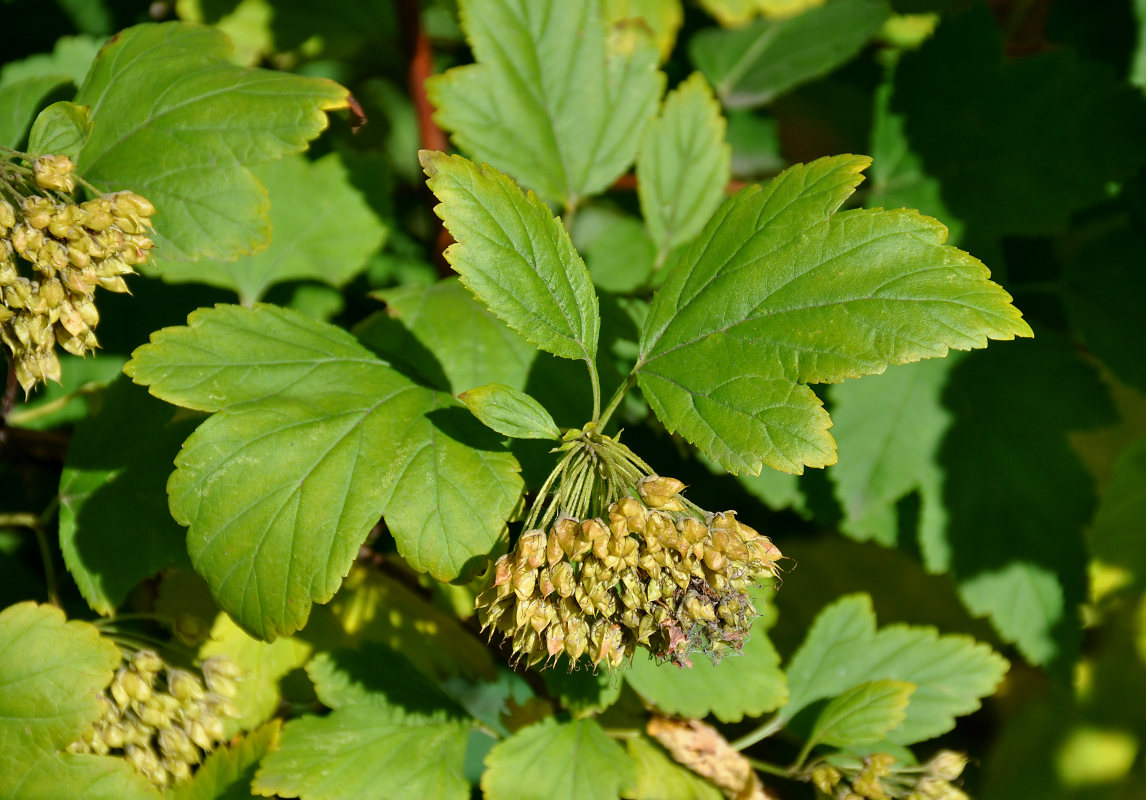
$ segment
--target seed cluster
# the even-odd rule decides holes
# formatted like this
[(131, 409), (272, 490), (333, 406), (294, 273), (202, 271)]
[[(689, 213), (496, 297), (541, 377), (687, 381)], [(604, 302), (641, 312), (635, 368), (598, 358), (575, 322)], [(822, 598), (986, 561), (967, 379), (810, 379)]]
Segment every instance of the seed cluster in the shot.
[(201, 664), (202, 679), (193, 672), (171, 667), (154, 651), (140, 650), (124, 661), (107, 690), (99, 696), (104, 709), (103, 715), (75, 742), (68, 747), (69, 752), (120, 756), (159, 788), (189, 777), (192, 770), (224, 737), (224, 719), (238, 716), (232, 701), (237, 692), (236, 681), (241, 671), (232, 661), (221, 657), (209, 658)]
[(866, 756), (861, 763), (852, 767), (844, 766), (840, 768), (830, 764), (820, 764), (811, 773), (811, 781), (823, 795), (838, 800), (968, 800), (968, 795), (952, 783), (961, 775), (967, 762), (966, 755), (949, 750), (942, 750), (921, 767), (897, 767), (895, 757), (886, 753), (876, 753)]
[(608, 519), (559, 517), (548, 531), (533, 529), (522, 533), (513, 550), (496, 561), (491, 585), (477, 597), (479, 621), (510, 638), (516, 657), (531, 666), (567, 654), (572, 664), (585, 654), (593, 664), (617, 668), (640, 647), (648, 648), (657, 658), (690, 667), (689, 654), (702, 651), (716, 662), (729, 648), (739, 650), (757, 613), (747, 590), (765, 576), (775, 576), (780, 553), (770, 540), (737, 520), (734, 511), (704, 514), (687, 508), (679, 494), (685, 485), (675, 479), (650, 475), (638, 484), (635, 496), (626, 496), (608, 506)]
[(34, 186), (49, 196), (21, 193), (32, 184), (4, 180), (9, 196), (0, 195), (0, 328), (0, 338), (10, 351), (19, 383), (28, 392), (37, 382), (60, 379), (60, 366), (54, 346), (80, 356), (98, 346), (93, 330), (100, 319), (93, 300), (96, 286), (115, 292), (128, 292), (123, 276), (134, 273), (134, 267), (146, 261), (153, 243), (147, 235), (155, 209), (145, 198), (128, 191), (102, 195), (77, 204), (69, 194), (76, 188), (72, 162), (65, 156), (46, 156), (36, 159), (32, 169)]

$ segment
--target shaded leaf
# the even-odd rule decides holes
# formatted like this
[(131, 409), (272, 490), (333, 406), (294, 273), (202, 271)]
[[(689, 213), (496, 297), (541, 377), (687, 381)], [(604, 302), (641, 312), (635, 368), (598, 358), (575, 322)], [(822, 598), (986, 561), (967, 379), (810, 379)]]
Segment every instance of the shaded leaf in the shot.
[(461, 394), (459, 398), (465, 405), (481, 422), (495, 431), (509, 437), (523, 439), (561, 439), (561, 432), (551, 416), (540, 403), (525, 393), (504, 385), (495, 383), (473, 388)]
[[(154, 238), (164, 259), (229, 258), (265, 247), (270, 233), (266, 190), (247, 167), (300, 151), (327, 126), (326, 111), (346, 107), (347, 90), (329, 81), (286, 73), (237, 67), (228, 60), (231, 46), (226, 36), (213, 28), (174, 22), (139, 25), (122, 32), (102, 49), (74, 101), (90, 108), (92, 130), (76, 164), (85, 178), (106, 192), (128, 187), (148, 198), (157, 208)], [(154, 102), (140, 102), (141, 97), (155, 98)]]
[(509, 326), (542, 349), (562, 357), (592, 361), (596, 354), (600, 321), (598, 303), (589, 273), (561, 224), (535, 194), (524, 194), (506, 175), (463, 158), (425, 150), (420, 156), (430, 187), (440, 202), (434, 209), (456, 241), (444, 255), (473, 294)]
[(574, 235), (578, 248), (582, 252), (595, 285), (609, 292), (630, 293), (649, 283), (658, 249), (649, 236), (645, 226), (637, 217), (600, 211), (593, 206), (578, 214)]
[(422, 800), (427, 797), (458, 800), (469, 797), (469, 786), (461, 775), (470, 725), (436, 716), (407, 715), (395, 709), (386, 710), (376, 704), (343, 707), (322, 718), (306, 716), (285, 724), (278, 749), (264, 758), (254, 781), (254, 792), (267, 796), (298, 797), (307, 800), (341, 800), (350, 796), (364, 800)]
[(47, 75), (27, 78), (0, 84), (0, 144), (10, 147), (18, 147), (22, 142), (39, 108), (52, 92), (66, 83), (66, 79), (58, 75)]
[(981, 697), (991, 694), (1008, 668), (1007, 661), (987, 647), (964, 635), (939, 635), (934, 628), (891, 624), (877, 632), (875, 618), (868, 595), (848, 595), (823, 609), (787, 667), (789, 702), (779, 711), (778, 722), (786, 722), (807, 706), (820, 699), (839, 696), (858, 684), (878, 680), (908, 681), (916, 686), (905, 720), (886, 737), (894, 744), (909, 744), (938, 736), (954, 727), (955, 717), (978, 709)]
[(542, 674), (546, 687), (551, 695), (560, 701), (562, 708), (575, 713), (582, 714), (586, 712), (598, 713), (611, 706), (619, 699), (622, 688), (622, 680), (619, 674), (610, 670), (606, 670), (596, 673), (586, 668), (573, 671), (567, 671), (563, 669), (546, 669)]
[(710, 88), (702, 75), (695, 73), (666, 96), (660, 115), (645, 132), (636, 166), (636, 172), (641, 210), (652, 239), (663, 251), (686, 242), (696, 235), (719, 205), (730, 176), (731, 149), (725, 141), (725, 122)]
[(1093, 555), (1105, 563), (1126, 567), (1132, 573), (1136, 586), (1146, 585), (1146, 539), (1142, 535), (1142, 521), (1146, 519), (1146, 438), (1140, 438), (1127, 447), (1118, 460), (1113, 477), (1101, 500), (1094, 520), (1090, 541)]
[(383, 512), (400, 550), (414, 567), (445, 581), (475, 569), (503, 536), (505, 521), (517, 502), (522, 486), (515, 461), (450, 397), (412, 383), (336, 328), (269, 305), (250, 309), (222, 306), (192, 314), (189, 327), (160, 330), (125, 369), (163, 399), (196, 407), (226, 410), (203, 423), (184, 445), (168, 488), (175, 520), (190, 526), (187, 546), (196, 570), (206, 578), (218, 603), (246, 629), (266, 640), (304, 625), (312, 602), (327, 602), (335, 593), (366, 535)]
[(254, 167), (251, 172), (266, 188), (270, 201), (269, 216), (273, 235), (269, 246), (252, 255), (242, 256), (230, 263), (205, 260), (191, 263), (174, 261), (160, 262), (158, 273), (164, 280), (175, 282), (199, 282), (235, 291), (246, 306), (261, 299), (272, 285), (286, 281), (313, 280), (340, 287), (366, 266), (367, 260), (382, 244), (386, 230), (350, 182), (348, 173), (337, 154), (332, 153), (312, 162), (298, 155)]
[(608, 187), (633, 162), (644, 127), (652, 117), (664, 85), (664, 77), (656, 68), (658, 49), (638, 44), (625, 49), (609, 50), (599, 0), (461, 0), (461, 21), (478, 63), (455, 68), (426, 82), (428, 94), (437, 111), (433, 119), (452, 134), (456, 144), (475, 158), (506, 172), (547, 199), (568, 205)]
[(700, 32), (690, 40), (690, 57), (712, 83), (725, 106), (735, 108), (763, 105), (792, 88), (821, 76), (854, 57), (890, 15), (890, 9), (884, 0), (834, 0), (788, 19), (760, 19), (741, 29), (732, 31), (708, 30)]
[(315, 691), (320, 701), (329, 708), (336, 709), (350, 706), (376, 704), (385, 708), (400, 708), (413, 713), (431, 714), (440, 711), (451, 717), (464, 718), (465, 714), (447, 694), (398, 651), (378, 642), (363, 641), (357, 648), (318, 653), (307, 665), (306, 670), (315, 686)]
[[(99, 615), (110, 616), (139, 582), (170, 566), (189, 566), (184, 530), (172, 519), (166, 500), (166, 484), (181, 443), (201, 420), (158, 401), (123, 378), (102, 393), (96, 410), (76, 425), (60, 480), (60, 544), (64, 561), (85, 600)], [(122, 547), (123, 536), (129, 524), (131, 547)], [(130, 431), (147, 430), (147, 436), (126, 438)]]
[(628, 754), (636, 766), (637, 778), (632, 788), (624, 790), (622, 796), (634, 800), (721, 800), (724, 796), (720, 790), (691, 771), (677, 763), (646, 738), (638, 736), (627, 741)]
[(80, 86), (105, 40), (101, 37), (85, 35), (75, 36), (61, 36), (56, 40), (51, 53), (39, 53), (17, 61), (4, 64), (0, 72), (0, 85), (33, 77), (53, 76)]
[(601, 800), (619, 797), (622, 790), (632, 784), (636, 775), (635, 766), (622, 747), (607, 736), (595, 719), (580, 719), (562, 723), (551, 717), (523, 729), (494, 746), (486, 758), (487, 769), (482, 777), (481, 788), (488, 800)]
[(840, 748), (877, 743), (902, 723), (915, 685), (904, 681), (878, 680), (860, 684), (835, 697), (820, 713), (807, 740)]
[(688, 248), (655, 297), (643, 329), (637, 371), (642, 392), (659, 418), (728, 470), (757, 472), (762, 464), (788, 472), (835, 463), (835, 443), (827, 432), (830, 421), (819, 400), (804, 383), (831, 382), (884, 371), (887, 366), (947, 355), (948, 350), (985, 347), (988, 340), (1031, 335), (1003, 289), (989, 280), (987, 267), (966, 253), (943, 245), (947, 231), (939, 222), (910, 211), (857, 210), (835, 213), (853, 191), (870, 159), (854, 156), (837, 156), (790, 168), (764, 187), (749, 187), (727, 201)]
[(281, 723), (275, 720), (248, 734), (238, 741), (218, 748), (209, 754), (190, 780), (175, 784), (166, 796), (174, 800), (247, 800), (252, 797), (251, 784), (261, 759), (274, 750), (280, 737)]
[(388, 357), (409, 363), (436, 387), (456, 394), (484, 383), (500, 383), (522, 390), (538, 351), (474, 299), (473, 295), (455, 278), (448, 278), (429, 286), (401, 286), (376, 292), (371, 295), (386, 301), (386, 311), (372, 316), (354, 330), (364, 343)]
[(635, 657), (632, 668), (623, 674), (630, 685), (644, 699), (666, 713), (687, 717), (704, 717), (711, 713), (723, 722), (735, 722), (746, 716), (756, 716), (780, 707), (788, 696), (784, 675), (779, 666), (780, 658), (769, 639), (762, 621), (758, 619), (741, 655), (730, 655), (715, 666), (705, 658), (695, 657), (692, 668), (684, 669), (668, 664), (657, 665), (653, 658), (643, 653)]

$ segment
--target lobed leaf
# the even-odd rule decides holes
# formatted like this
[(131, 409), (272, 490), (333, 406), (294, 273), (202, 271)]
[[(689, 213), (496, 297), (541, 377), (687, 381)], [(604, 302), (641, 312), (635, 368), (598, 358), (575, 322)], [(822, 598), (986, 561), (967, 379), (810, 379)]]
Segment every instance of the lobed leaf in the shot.
[(884, 371), (887, 366), (947, 355), (948, 350), (985, 347), (988, 339), (1009, 339), (1032, 334), (1005, 292), (990, 280), (987, 268), (965, 252), (943, 245), (947, 231), (939, 222), (908, 211), (857, 210), (835, 213), (857, 186), (869, 158), (839, 155), (790, 168), (764, 187), (750, 187), (727, 201), (688, 248), (657, 294), (642, 331), (637, 372), (641, 388), (658, 418), (731, 471), (758, 471), (762, 464), (790, 472), (835, 463), (834, 443), (827, 431), (831, 421), (806, 383), (831, 382)]
[(685, 243), (698, 233), (719, 204), (730, 176), (731, 148), (725, 141), (725, 122), (710, 88), (701, 74), (695, 73), (666, 96), (660, 115), (646, 130), (636, 164), (636, 173), (641, 212), (653, 240), (662, 251)]
[(913, 683), (891, 680), (876, 680), (859, 684), (833, 699), (820, 713), (808, 738), (809, 742), (821, 743), (836, 747), (849, 747), (880, 742), (904, 721), (911, 696), (916, 687)]
[(619, 797), (622, 790), (633, 784), (636, 773), (634, 764), (620, 745), (611, 739), (594, 719), (577, 719), (563, 723), (549, 717), (522, 729), (493, 747), (485, 759), (486, 768), (480, 785), (488, 800), (600, 800)]
[(365, 537), (383, 513), (402, 554), (415, 567), (446, 581), (475, 569), (503, 536), (505, 521), (517, 502), (522, 486), (516, 462), (448, 396), (417, 385), (376, 358), (341, 330), (276, 307), (220, 308), (193, 313), (189, 327), (157, 332), (124, 369), (166, 400), (220, 412), (203, 423), (185, 443), (168, 486), (172, 515), (189, 529), (188, 550), (196, 570), (207, 579), (220, 606), (245, 628), (264, 640), (297, 630), (305, 623), (312, 602), (325, 602), (333, 596)]
[(367, 259), (382, 245), (386, 231), (362, 196), (351, 184), (349, 174), (338, 155), (333, 152), (313, 162), (297, 155), (253, 167), (252, 173), (266, 188), (270, 203), (269, 216), (273, 237), (266, 248), (228, 263), (203, 259), (196, 262), (163, 261), (159, 262), (159, 275), (168, 282), (199, 282), (235, 291), (245, 306), (261, 300), (271, 286), (285, 281), (314, 280), (338, 287), (343, 285), (366, 266)]
[(264, 758), (252, 786), (257, 794), (309, 800), (339, 800), (350, 796), (362, 800), (419, 800), (430, 797), (445, 800), (462, 800), (469, 797), (469, 787), (462, 774), (469, 724), (441, 718), (405, 714), (397, 710), (386, 711), (374, 704), (343, 707), (324, 717), (305, 716), (287, 723), (282, 732), (278, 749)]
[(815, 701), (840, 695), (860, 683), (883, 680), (902, 681), (916, 685), (904, 720), (887, 735), (888, 742), (905, 745), (938, 736), (954, 727), (955, 717), (978, 709), (980, 697), (991, 694), (1007, 670), (1008, 662), (988, 647), (960, 634), (939, 636), (935, 628), (892, 625), (877, 631), (869, 595), (848, 595), (823, 609), (787, 667), (789, 699), (776, 718), (782, 724)]
[(160, 791), (121, 757), (49, 752), (40, 754), (38, 759), (34, 753), (21, 752), (7, 764), (5, 756), (0, 756), (0, 794), (7, 800), (109, 800), (161, 800)]
[(653, 116), (665, 79), (657, 69), (658, 50), (641, 42), (626, 49), (609, 48), (599, 0), (461, 0), (461, 23), (478, 63), (452, 69), (427, 81), (427, 92), (436, 109), (435, 122), (452, 133), (455, 144), (475, 158), (509, 174), (545, 198), (569, 206), (608, 187), (633, 162), (644, 127)]
[[(331, 81), (276, 71), (247, 69), (230, 63), (231, 41), (215, 28), (178, 22), (138, 25), (120, 33), (103, 46), (74, 101), (90, 108), (91, 131), (76, 164), (85, 178), (106, 192), (128, 188), (148, 198), (158, 210), (154, 239), (164, 260), (226, 259), (266, 247), (270, 233), (266, 190), (248, 167), (300, 151), (327, 126), (326, 111), (346, 107), (347, 91)], [(155, 98), (154, 102), (140, 102), (140, 97)]]
[(424, 150), (419, 156), (428, 178), (427, 183), (440, 202), (435, 209), (456, 241), (444, 255), (474, 295), (512, 328), (539, 347), (560, 357), (593, 361), (597, 349), (600, 320), (597, 298), (588, 271), (564, 228), (535, 194), (525, 194), (505, 175), (485, 165), (480, 167), (465, 158)]
[(823, 75), (854, 57), (890, 15), (891, 10), (885, 0), (834, 0), (792, 17), (783, 19), (761, 19), (735, 31), (708, 30), (699, 32), (690, 42), (690, 57), (712, 83), (725, 106), (731, 108), (761, 106), (794, 87)]

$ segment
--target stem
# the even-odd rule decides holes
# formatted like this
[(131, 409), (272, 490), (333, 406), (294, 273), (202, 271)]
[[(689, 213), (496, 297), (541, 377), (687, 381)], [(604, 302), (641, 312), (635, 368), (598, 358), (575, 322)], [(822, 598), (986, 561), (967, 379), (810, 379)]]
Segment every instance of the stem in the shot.
[(800, 770), (811, 751), (818, 742), (813, 738), (806, 741), (796, 758), (790, 770), (794, 773)]
[(731, 745), (735, 750), (741, 751), (760, 741), (773, 735), (783, 727), (783, 722), (777, 714), (764, 724), (742, 737), (732, 742)]
[(598, 430), (602, 430), (612, 415), (617, 409), (628, 390), (632, 388), (636, 383), (637, 377), (636, 371), (634, 369), (616, 391), (602, 413), (594, 416), (594, 421)]
[(562, 221), (567, 234), (571, 234), (574, 220), (578, 209), (579, 201), (579, 197), (573, 196), (569, 198), (562, 216)]
[(32, 408), (12, 412), (7, 417), (8, 422), (15, 425), (22, 425), (53, 413), (61, 409), (74, 399), (86, 395), (94, 393), (104, 385), (97, 382), (90, 382), (65, 395)]
[(25, 512), (17, 513), (0, 514), (0, 526), (7, 525), (24, 527), (32, 530), (35, 535), (40, 552), (44, 567), (46, 588), (49, 602), (58, 608), (62, 608), (55, 568), (51, 549), (45, 533), (45, 527), (58, 508), (59, 500), (57, 495), (40, 515)]
[(593, 399), (593, 420), (597, 421), (600, 416), (601, 393), (599, 377), (594, 359), (587, 356), (585, 360), (589, 371), (591, 383)]
[(792, 771), (786, 768), (750, 757), (746, 757), (751, 766), (759, 771), (776, 776), (790, 778), (792, 777)]

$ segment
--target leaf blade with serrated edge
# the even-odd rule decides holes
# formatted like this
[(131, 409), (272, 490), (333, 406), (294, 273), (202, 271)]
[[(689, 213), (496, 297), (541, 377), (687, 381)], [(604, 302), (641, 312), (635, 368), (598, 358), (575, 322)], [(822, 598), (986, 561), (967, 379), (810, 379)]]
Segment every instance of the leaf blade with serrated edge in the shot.
[(943, 245), (947, 230), (936, 221), (908, 211), (858, 210), (835, 213), (861, 180), (868, 158), (844, 155), (792, 167), (764, 187), (750, 187), (725, 202), (687, 250), (654, 299), (642, 333), (636, 372), (643, 392), (661, 421), (693, 442), (728, 470), (757, 472), (762, 464), (798, 474), (805, 465), (822, 466), (835, 462), (834, 443), (826, 431), (831, 422), (805, 383), (830, 382), (884, 371), (887, 366), (946, 355), (949, 349), (985, 348), (987, 340), (1032, 335), (1005, 290), (988, 280), (988, 269), (967, 253)]
[[(482, 790), (489, 800), (600, 800), (618, 797), (623, 789), (632, 785), (635, 777), (635, 767), (625, 750), (610, 738), (594, 719), (578, 719), (563, 723), (550, 717), (520, 730), (494, 747), (485, 758), (487, 769), (481, 779)], [(576, 753), (576, 758), (570, 758), (570, 753)]]
[(327, 125), (326, 111), (346, 107), (347, 90), (328, 80), (240, 67), (227, 60), (232, 46), (225, 34), (211, 27), (174, 22), (133, 26), (117, 35), (101, 51), (73, 102), (90, 107), (91, 132), (75, 163), (85, 178), (105, 192), (128, 187), (148, 198), (156, 207), (154, 238), (164, 259), (228, 258), (266, 246), (269, 234), (266, 191), (246, 167), (302, 151)]
[(551, 416), (539, 402), (525, 393), (503, 384), (494, 383), (473, 388), (459, 395), (459, 399), (486, 426), (499, 433), (513, 438), (536, 439), (560, 439), (561, 432)]
[(220, 747), (209, 754), (190, 780), (175, 783), (166, 796), (171, 800), (245, 800), (251, 796), (250, 784), (256, 773), (260, 760), (276, 748), (281, 730), (281, 721), (275, 720), (232, 743)]
[(916, 687), (912, 683), (885, 679), (859, 684), (834, 698), (820, 713), (808, 738), (808, 743), (821, 743), (837, 747), (847, 747), (880, 742), (891, 731), (903, 722), (912, 693)]
[(419, 158), (428, 177), (427, 183), (440, 202), (434, 209), (456, 241), (444, 254), (463, 282), (499, 318), (540, 348), (560, 357), (593, 361), (596, 355), (600, 322), (598, 303), (589, 272), (564, 228), (535, 194), (524, 194), (507, 176), (488, 166), (480, 166), (460, 156), (449, 156), (436, 151), (422, 151)]
[(363, 800), (419, 800), (430, 797), (445, 800), (463, 800), (469, 796), (469, 787), (463, 775), (466, 744), (472, 724), (436, 716), (411, 715), (372, 704), (339, 708), (326, 717), (305, 716), (287, 723), (282, 732), (278, 749), (264, 758), (253, 783), (253, 791), (264, 796), (299, 797), (309, 800), (340, 800), (349, 796)]
[(716, 100), (702, 74), (695, 73), (666, 96), (660, 115), (646, 130), (636, 164), (638, 192), (642, 214), (651, 237), (663, 251), (682, 244), (697, 234), (719, 204), (730, 176), (731, 148), (725, 141), (725, 123)]
[(426, 89), (436, 110), (434, 121), (451, 133), (456, 144), (476, 159), (494, 165), (549, 200), (573, 205), (581, 198), (604, 190), (632, 163), (644, 127), (653, 116), (665, 79), (656, 68), (658, 52), (651, 42), (624, 52), (608, 52), (606, 31), (598, 0), (536, 0), (526, 3), (503, 0), (464, 0), (460, 6), (461, 21), (478, 63), (456, 68), (427, 80)]
[(895, 625), (876, 631), (876, 622), (869, 595), (847, 595), (822, 610), (787, 667), (789, 701), (778, 713), (774, 724), (782, 725), (813, 702), (841, 694), (860, 682), (886, 679), (912, 682), (916, 687), (904, 721), (886, 737), (895, 744), (908, 744), (938, 736), (954, 727), (955, 717), (978, 709), (979, 699), (992, 693), (1009, 666), (1006, 660), (983, 644), (963, 635), (939, 635), (935, 628)]
[(637, 768), (637, 777), (631, 789), (625, 792), (622, 796), (636, 800), (662, 800), (667, 797), (676, 800), (722, 800), (724, 794), (712, 784), (674, 760), (643, 736), (638, 736), (628, 740), (627, 749)]
[(505, 521), (517, 503), (522, 485), (516, 461), (447, 395), (416, 385), (374, 357), (343, 330), (270, 305), (247, 310), (225, 306), (193, 313), (190, 327), (159, 331), (137, 352), (127, 372), (165, 400), (208, 410), (226, 409), (203, 423), (185, 443), (168, 486), (172, 515), (189, 529), (188, 550), (197, 571), (207, 579), (219, 604), (249, 631), (265, 639), (294, 631), (304, 625), (312, 602), (325, 602), (334, 594), (369, 530), (383, 513), (401, 552), (414, 567), (447, 581), (475, 568), (504, 536)]

